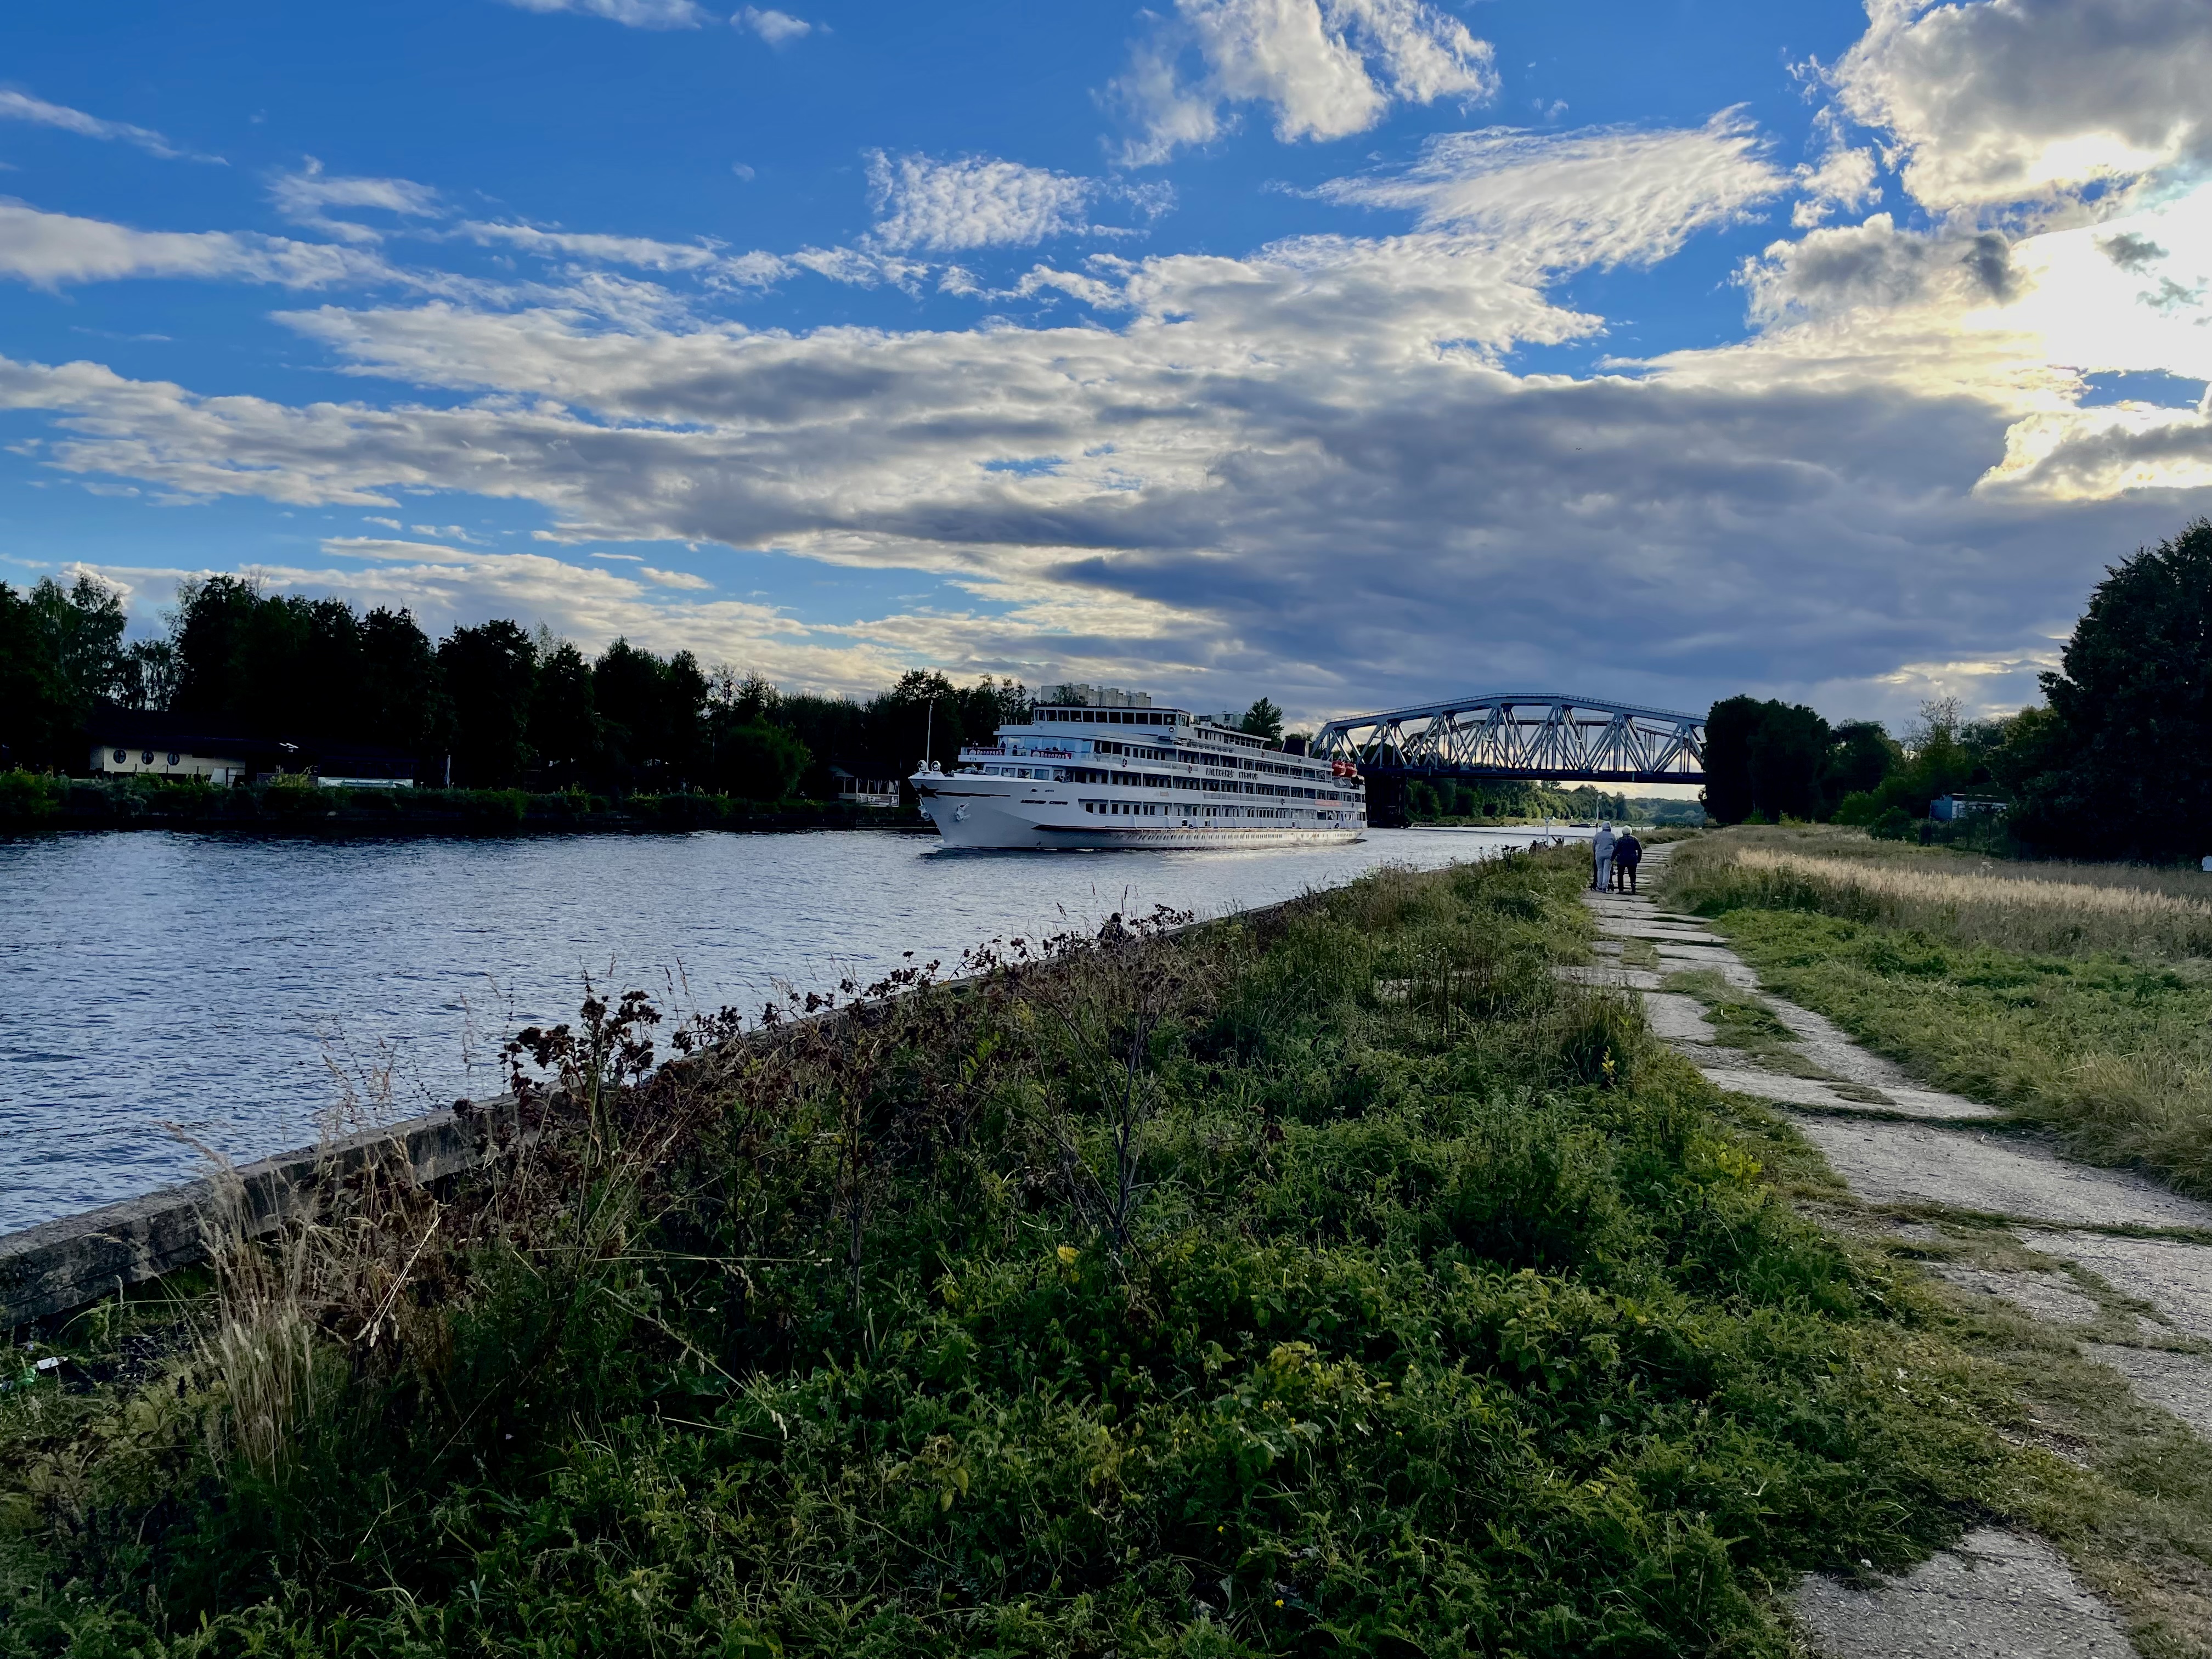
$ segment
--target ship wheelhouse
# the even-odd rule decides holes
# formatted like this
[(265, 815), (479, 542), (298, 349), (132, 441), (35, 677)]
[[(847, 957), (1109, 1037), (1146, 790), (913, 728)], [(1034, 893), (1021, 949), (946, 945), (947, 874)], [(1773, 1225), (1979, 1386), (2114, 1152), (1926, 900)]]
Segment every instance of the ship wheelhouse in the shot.
[(1186, 710), (1127, 705), (1039, 704), (1026, 721), (1001, 727), (994, 744), (964, 747), (950, 769), (926, 767), (911, 779), (925, 812), (955, 846), (1042, 848), (1273, 846), (1355, 840), (1365, 829), (1364, 790), (1356, 768), (1285, 750), (1256, 737)]

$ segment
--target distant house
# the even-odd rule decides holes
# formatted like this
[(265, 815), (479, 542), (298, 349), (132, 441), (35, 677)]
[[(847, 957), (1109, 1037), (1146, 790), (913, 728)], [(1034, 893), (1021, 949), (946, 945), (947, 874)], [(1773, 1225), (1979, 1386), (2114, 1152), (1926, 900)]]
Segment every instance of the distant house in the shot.
[(1976, 814), (2005, 811), (2008, 803), (1997, 799), (1948, 795), (1935, 799), (1930, 805), (1929, 814), (1930, 819), (1941, 821), (1956, 821)]
[(242, 781), (259, 770), (274, 769), (283, 751), (275, 744), (232, 727), (194, 717), (101, 708), (88, 718), (87, 734), (90, 741), (89, 770), (95, 775), (151, 774), (162, 776), (204, 778), (222, 786)]
[(91, 772), (96, 775), (137, 775), (204, 778), (222, 786), (281, 774), (313, 777), (325, 787), (402, 787), (412, 783), (419, 769), (416, 755), (395, 750), (305, 738), (289, 740), (208, 718), (107, 708), (95, 710), (87, 721)]
[(834, 766), (830, 769), (830, 776), (838, 785), (840, 803), (865, 807), (897, 807), (900, 804), (900, 785), (897, 780), (866, 780), (860, 778), (842, 768)]

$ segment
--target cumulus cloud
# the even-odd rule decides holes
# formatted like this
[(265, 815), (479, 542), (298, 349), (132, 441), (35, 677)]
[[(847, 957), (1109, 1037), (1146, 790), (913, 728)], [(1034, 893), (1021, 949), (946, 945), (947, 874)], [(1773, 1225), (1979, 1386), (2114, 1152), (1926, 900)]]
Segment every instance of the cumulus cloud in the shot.
[(1786, 187), (1752, 125), (1738, 112), (1729, 110), (1698, 129), (1651, 131), (1615, 127), (1559, 134), (1500, 129), (1438, 136), (1425, 142), (1420, 160), (1411, 167), (1328, 183), (1319, 191), (1324, 198), (1347, 204), (1413, 210), (1424, 228), (1453, 229), (1522, 248), (1531, 264), (1553, 268), (1652, 263), (1676, 252), (1692, 233), (1735, 221)]
[(356, 250), (272, 237), (222, 232), (152, 232), (73, 216), (46, 212), (19, 203), (0, 201), (0, 274), (42, 288), (136, 277), (224, 279), (312, 289), (343, 283), (390, 280), (397, 274), (375, 257)]
[(1795, 179), (1803, 196), (1792, 210), (1792, 223), (1801, 228), (1817, 227), (1838, 213), (1863, 210), (1881, 200), (1877, 160), (1872, 149), (1839, 145), (1831, 148), (1816, 164), (1802, 165), (1796, 170)]
[(1927, 0), (1869, 0), (1869, 30), (1830, 72), (1843, 106), (1856, 120), (1891, 134), (1901, 155), (1905, 185), (1930, 209), (1973, 209), (2074, 196), (2094, 185), (2124, 184), (2176, 163), (2212, 161), (2212, 106), (2203, 90), (2212, 80), (2212, 33), (2202, 0), (1980, 0), (1931, 7)]
[(129, 143), (163, 159), (182, 159), (220, 163), (220, 157), (196, 155), (179, 148), (158, 131), (132, 125), (101, 118), (68, 106), (57, 105), (19, 91), (0, 90), (0, 118), (46, 125), (96, 139)]
[(1128, 187), (988, 157), (967, 156), (942, 161), (918, 154), (893, 156), (875, 150), (868, 154), (870, 194), (876, 221), (872, 240), (888, 249), (945, 251), (998, 246), (1028, 246), (1059, 234), (1123, 233), (1086, 222), (1093, 204), (1104, 198), (1122, 198), (1147, 217), (1155, 217), (1172, 204), (1172, 189), (1163, 185)]
[(1229, 129), (1233, 105), (1260, 104), (1272, 110), (1275, 137), (1282, 142), (1342, 137), (1375, 126), (1395, 100), (1426, 105), (1448, 98), (1485, 102), (1498, 92), (1493, 50), (1459, 21), (1421, 0), (1178, 0), (1173, 18), (1155, 19), (1151, 32), (1133, 46), (1128, 68), (1108, 88), (1108, 97), (1138, 129), (1121, 149), (1125, 165), (1157, 164), (1182, 146), (1209, 142)]
[(380, 240), (382, 233), (352, 218), (335, 216), (329, 210), (334, 208), (380, 211), (404, 218), (438, 217), (446, 212), (438, 191), (429, 186), (398, 178), (327, 176), (320, 161), (310, 156), (298, 173), (279, 174), (269, 183), (270, 198), (284, 217), (349, 241), (362, 242)]
[(507, 0), (507, 3), (522, 9), (545, 14), (568, 12), (599, 17), (636, 28), (659, 29), (697, 27), (711, 20), (695, 0)]
[(731, 19), (732, 26), (749, 31), (772, 46), (780, 46), (805, 37), (817, 27), (811, 22), (780, 10), (748, 5), (740, 9)]

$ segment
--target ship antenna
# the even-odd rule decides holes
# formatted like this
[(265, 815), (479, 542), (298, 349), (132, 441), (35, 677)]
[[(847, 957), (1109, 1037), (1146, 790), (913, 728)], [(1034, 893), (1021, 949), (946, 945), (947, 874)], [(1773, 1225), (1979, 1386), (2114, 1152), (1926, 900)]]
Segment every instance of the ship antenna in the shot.
[(933, 750), (933, 712), (934, 696), (928, 700), (926, 710), (925, 769), (931, 763)]

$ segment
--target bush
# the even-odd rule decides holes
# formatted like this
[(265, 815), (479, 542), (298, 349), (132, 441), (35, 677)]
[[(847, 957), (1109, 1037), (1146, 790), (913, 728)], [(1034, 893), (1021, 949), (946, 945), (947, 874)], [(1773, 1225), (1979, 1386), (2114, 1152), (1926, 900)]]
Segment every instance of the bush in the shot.
[(1892, 806), (1884, 810), (1868, 824), (1869, 833), (1876, 838), (1891, 841), (1904, 841), (1917, 839), (1918, 822), (1899, 806)]
[(30, 824), (55, 817), (59, 812), (68, 788), (64, 781), (56, 776), (20, 769), (0, 772), (0, 823)]

